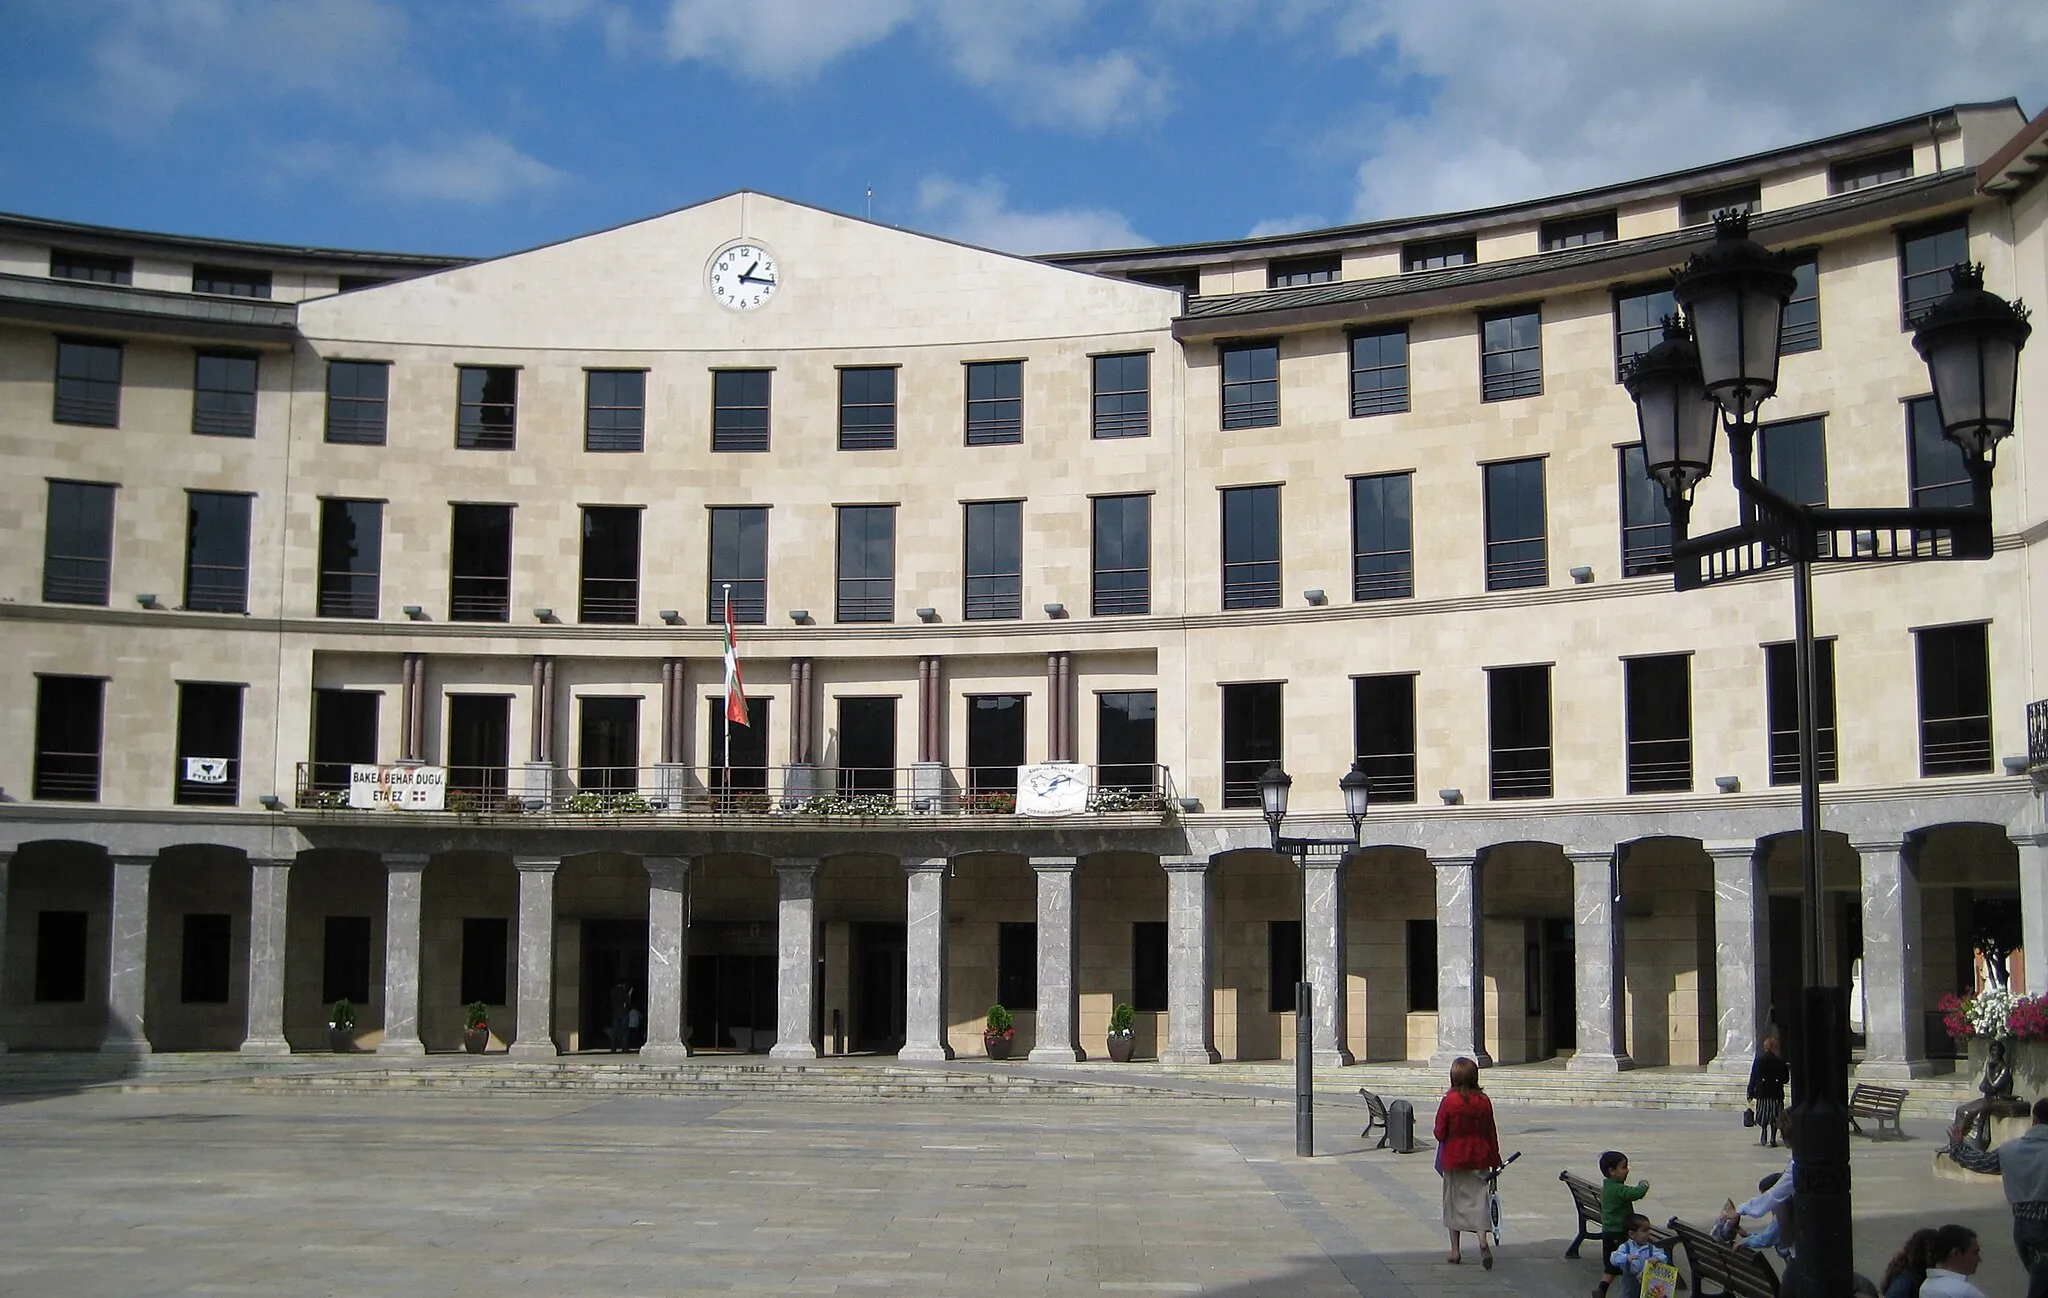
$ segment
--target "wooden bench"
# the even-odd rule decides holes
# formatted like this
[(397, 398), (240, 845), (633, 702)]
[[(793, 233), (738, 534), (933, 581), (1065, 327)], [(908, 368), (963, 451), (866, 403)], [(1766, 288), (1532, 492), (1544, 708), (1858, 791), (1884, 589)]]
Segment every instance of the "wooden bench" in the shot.
[[(1597, 1243), (1602, 1240), (1600, 1194), (1597, 1183), (1588, 1181), (1567, 1171), (1560, 1171), (1559, 1178), (1570, 1192), (1578, 1219), (1577, 1236), (1566, 1249), (1564, 1257), (1576, 1259), (1581, 1256), (1581, 1244), (1589, 1239)], [(1674, 1238), (1668, 1231), (1652, 1227), (1652, 1242), (1668, 1251)], [(1602, 1257), (1603, 1268), (1608, 1259)]]
[(1737, 1246), (1716, 1240), (1711, 1233), (1673, 1216), (1667, 1226), (1676, 1243), (1666, 1250), (1683, 1249), (1693, 1292), (1701, 1298), (1779, 1298), (1779, 1278), (1762, 1251)]
[(1378, 1095), (1361, 1086), (1359, 1093), (1364, 1100), (1368, 1111), (1368, 1122), (1360, 1134), (1361, 1141), (1369, 1136), (1376, 1125), (1382, 1133), (1378, 1143), (1374, 1149), (1388, 1147), (1391, 1132), (1388, 1125), (1386, 1107)]
[[(1893, 1137), (1905, 1138), (1900, 1123), (1902, 1106), (1909, 1093), (1907, 1089), (1859, 1083), (1854, 1086), (1848, 1104), (1848, 1115), (1853, 1131), (1876, 1138), (1883, 1136), (1888, 1125)], [(1868, 1119), (1873, 1125), (1873, 1131), (1865, 1132), (1857, 1119)]]

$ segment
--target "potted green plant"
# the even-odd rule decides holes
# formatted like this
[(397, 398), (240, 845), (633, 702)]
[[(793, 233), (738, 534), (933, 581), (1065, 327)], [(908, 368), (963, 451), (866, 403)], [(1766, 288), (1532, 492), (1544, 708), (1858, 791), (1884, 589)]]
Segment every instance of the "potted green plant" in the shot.
[(484, 1054), (490, 1039), (487, 1005), (480, 1000), (471, 1003), (465, 1007), (465, 1026), (463, 1034), (464, 1049), (470, 1054)]
[(1125, 1063), (1132, 1059), (1135, 1049), (1135, 1010), (1133, 1005), (1127, 1002), (1119, 1002), (1114, 1006), (1109, 1019), (1107, 1046), (1110, 1057), (1114, 1062)]
[(330, 1047), (336, 1053), (349, 1053), (355, 1050), (354, 1030), (356, 1023), (356, 1013), (352, 1001), (346, 997), (335, 1001), (330, 1012)]
[(1015, 1031), (1012, 1015), (1002, 1004), (998, 1003), (991, 1006), (987, 1013), (984, 1034), (984, 1044), (987, 1057), (993, 1060), (1006, 1060), (1010, 1057)]

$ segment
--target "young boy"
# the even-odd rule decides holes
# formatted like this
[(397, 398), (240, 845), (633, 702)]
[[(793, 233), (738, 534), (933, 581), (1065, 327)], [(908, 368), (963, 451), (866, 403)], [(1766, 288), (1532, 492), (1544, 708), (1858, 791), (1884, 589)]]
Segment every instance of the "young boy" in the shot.
[(1644, 1267), (1651, 1262), (1669, 1262), (1667, 1254), (1652, 1242), (1652, 1223), (1646, 1216), (1630, 1212), (1625, 1221), (1625, 1242), (1610, 1254), (1608, 1266), (1622, 1281), (1621, 1298), (1635, 1298), (1640, 1293)]
[(1600, 1193), (1601, 1208), (1603, 1276), (1594, 1293), (1594, 1298), (1604, 1298), (1617, 1273), (1611, 1257), (1627, 1242), (1627, 1223), (1631, 1213), (1628, 1207), (1648, 1193), (1650, 1186), (1646, 1180), (1632, 1187), (1626, 1183), (1630, 1165), (1625, 1154), (1611, 1150), (1601, 1154), (1598, 1164), (1603, 1176)]

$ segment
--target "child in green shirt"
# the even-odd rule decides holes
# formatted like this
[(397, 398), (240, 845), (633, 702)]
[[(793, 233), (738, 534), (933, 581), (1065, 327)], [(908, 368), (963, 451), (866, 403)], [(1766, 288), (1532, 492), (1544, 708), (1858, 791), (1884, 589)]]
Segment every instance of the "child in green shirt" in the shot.
[(1600, 1188), (1603, 1268), (1603, 1278), (1594, 1291), (1594, 1298), (1605, 1298), (1609, 1285), (1617, 1277), (1611, 1259), (1613, 1252), (1627, 1242), (1627, 1220), (1632, 1215), (1631, 1205), (1645, 1196), (1651, 1188), (1646, 1180), (1631, 1186), (1626, 1183), (1630, 1165), (1625, 1154), (1611, 1150), (1600, 1155), (1599, 1165), (1603, 1178)]

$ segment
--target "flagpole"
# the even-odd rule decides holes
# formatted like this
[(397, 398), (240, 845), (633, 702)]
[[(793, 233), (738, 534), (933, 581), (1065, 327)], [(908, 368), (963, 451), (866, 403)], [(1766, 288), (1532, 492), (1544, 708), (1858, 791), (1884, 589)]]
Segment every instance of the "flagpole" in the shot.
[[(731, 721), (729, 696), (723, 705), (726, 709), (722, 730), (723, 736), (723, 750), (722, 759), (724, 791), (728, 801), (732, 795), (732, 773), (730, 761)], [(729, 644), (731, 637), (732, 617), (730, 607), (731, 583), (722, 583), (726, 629)]]

